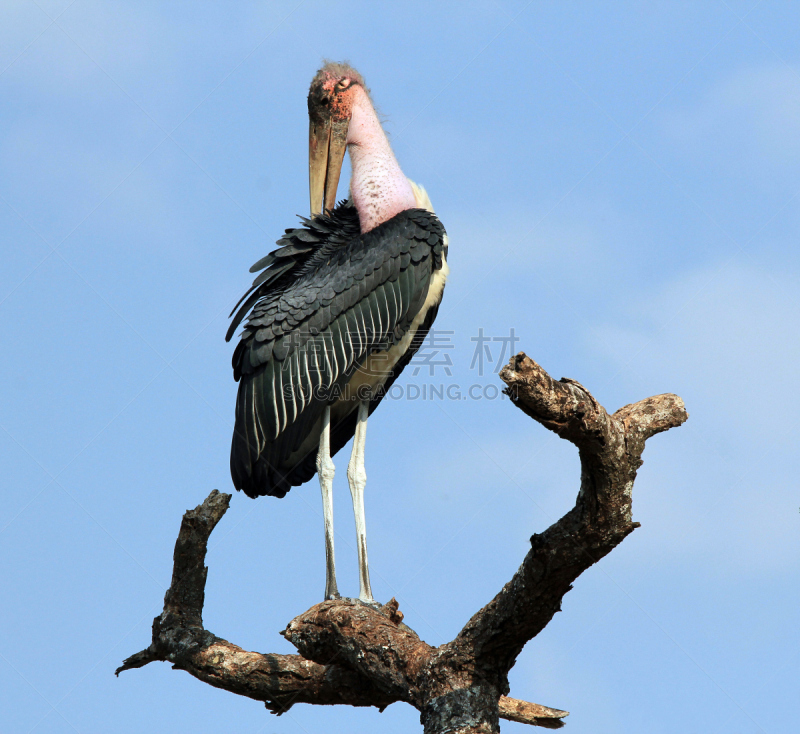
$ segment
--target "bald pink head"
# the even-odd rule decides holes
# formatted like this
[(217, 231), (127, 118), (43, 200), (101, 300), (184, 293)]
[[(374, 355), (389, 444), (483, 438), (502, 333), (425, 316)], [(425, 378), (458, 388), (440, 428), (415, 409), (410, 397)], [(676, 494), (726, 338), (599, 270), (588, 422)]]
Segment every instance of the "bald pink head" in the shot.
[(352, 165), (351, 192), (360, 217), (362, 233), (370, 230), (404, 210), (417, 206), (411, 186), (399, 167), (376, 114), (362, 76), (348, 64), (328, 62), (316, 75), (312, 81), (308, 97), (309, 114), (312, 130), (318, 130), (325, 126), (332, 130), (330, 141), (332, 147), (337, 144), (336, 138), (345, 135), (343, 142), (350, 153)]
[(350, 119), (356, 91), (358, 87), (368, 95), (363, 78), (358, 72), (346, 63), (327, 62), (317, 73), (311, 83), (308, 98), (309, 113), (324, 116), (328, 116), (338, 120)]

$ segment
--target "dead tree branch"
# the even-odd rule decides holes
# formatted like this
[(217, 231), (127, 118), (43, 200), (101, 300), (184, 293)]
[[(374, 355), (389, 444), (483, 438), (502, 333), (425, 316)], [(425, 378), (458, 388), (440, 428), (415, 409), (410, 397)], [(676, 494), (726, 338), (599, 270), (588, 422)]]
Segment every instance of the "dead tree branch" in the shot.
[(425, 733), (488, 734), (499, 731), (499, 718), (553, 728), (561, 727), (567, 712), (508, 698), (507, 675), (525, 644), (547, 626), (577, 576), (612, 550), (638, 526), (631, 514), (632, 489), (647, 438), (683, 423), (688, 417), (680, 397), (663, 394), (625, 407), (610, 416), (579, 383), (566, 379), (555, 381), (537, 364), (520, 353), (500, 373), (512, 402), (535, 420), (577, 446), (581, 461), (581, 483), (576, 506), (544, 532), (531, 537), (531, 548), (517, 572), (491, 602), (473, 616), (454, 640), (435, 649), (404, 624), (395, 599), (378, 609), (350, 599), (322, 602), (290, 622), (283, 634), (298, 649), (299, 655), (263, 654), (245, 651), (203, 629), (202, 617), (207, 569), (204, 565), (208, 538), (228, 508), (231, 496), (214, 490), (204, 503), (184, 515), (175, 549), (173, 575), (162, 613), (154, 620), (151, 646), (125, 660), (116, 673), (164, 660), (211, 685), (264, 702), (269, 710), (280, 715), (296, 703), (385, 707), (400, 700), (418, 708)]

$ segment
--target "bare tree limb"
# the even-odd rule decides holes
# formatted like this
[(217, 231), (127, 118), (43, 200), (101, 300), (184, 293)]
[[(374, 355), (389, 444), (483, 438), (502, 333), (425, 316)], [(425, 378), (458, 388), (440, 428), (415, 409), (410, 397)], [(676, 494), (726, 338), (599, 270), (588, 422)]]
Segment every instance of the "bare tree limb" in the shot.
[(659, 395), (625, 407), (610, 416), (578, 382), (566, 379), (555, 381), (525, 354), (519, 354), (499, 373), (515, 406), (578, 447), (581, 461), (581, 481), (576, 506), (548, 529), (531, 537), (531, 548), (517, 572), (492, 601), (472, 617), (453, 641), (434, 649), (404, 624), (395, 599), (378, 608), (350, 599), (322, 602), (292, 620), (282, 634), (295, 645), (300, 655), (263, 654), (245, 651), (203, 629), (202, 617), (207, 569), (204, 565), (208, 538), (228, 507), (231, 496), (214, 490), (204, 503), (184, 515), (174, 553), (173, 575), (162, 613), (154, 620), (151, 646), (125, 660), (116, 673), (165, 660), (208, 684), (264, 702), (270, 711), (280, 714), (296, 703), (384, 707), (399, 700), (417, 707), (426, 734), (493, 734), (499, 730), (499, 718), (552, 728), (561, 727), (567, 712), (509, 698), (507, 675), (524, 645), (547, 625), (577, 576), (617, 546), (639, 524), (632, 522), (631, 505), (632, 488), (647, 438), (685, 422), (687, 415), (681, 399), (674, 395)]
[(554, 729), (561, 728), (565, 724), (560, 720), (568, 716), (568, 712), (550, 708), (536, 704), (501, 696), (499, 703), (500, 718), (516, 722)]
[(520, 352), (500, 373), (512, 402), (531, 417), (578, 447), (581, 461), (581, 485), (575, 507), (543, 533), (531, 537), (531, 549), (514, 577), (491, 602), (474, 616), (452, 643), (457, 648), (464, 644), (479, 664), (495, 671), (508, 671), (526, 642), (539, 633), (560, 609), (561, 600), (579, 575), (618, 545), (638, 524), (632, 521), (632, 490), (646, 439), (657, 433), (682, 424), (688, 417), (682, 399), (672, 394), (656, 396), (625, 407), (610, 416), (581, 384), (569, 379), (554, 380), (536, 363)]
[(357, 600), (344, 599), (319, 603), (292, 621), (283, 634), (298, 650), (303, 657), (322, 663), (335, 659), (338, 663), (367, 677), (379, 688), (394, 699), (418, 705), (423, 701), (418, 695), (418, 678), (422, 669), (431, 657), (433, 648), (420, 640), (417, 634), (405, 625), (392, 619), (391, 610), (396, 609), (396, 602), (387, 610), (385, 606), (379, 613), (372, 607)]
[[(415, 645), (426, 658), (432, 649), (402, 622), (403, 617), (394, 599), (380, 610), (349, 599), (317, 605), (289, 625), (285, 633), (302, 651), (305, 639), (328, 640), (312, 646), (311, 657), (326, 656), (325, 665), (299, 655), (264, 654), (246, 651), (206, 631), (201, 624), (207, 570), (204, 564), (209, 535), (228, 508), (231, 496), (214, 490), (200, 506), (185, 513), (175, 548), (172, 583), (165, 596), (164, 612), (153, 620), (153, 640), (149, 647), (125, 660), (115, 673), (141, 667), (153, 661), (166, 661), (213, 686), (264, 702), (272, 713), (283, 713), (296, 703), (385, 707), (396, 701), (409, 701), (408, 683), (392, 683), (391, 663), (406, 665), (398, 650), (410, 655)], [(384, 653), (391, 658), (380, 685), (351, 668), (332, 662), (340, 657), (352, 663), (357, 655), (353, 645), (348, 646), (349, 635), (340, 633), (352, 625), (352, 634), (362, 634), (379, 658)], [(567, 713), (504, 697), (502, 708), (512, 720), (543, 726), (552, 725)], [(386, 644), (383, 652), (374, 642)]]

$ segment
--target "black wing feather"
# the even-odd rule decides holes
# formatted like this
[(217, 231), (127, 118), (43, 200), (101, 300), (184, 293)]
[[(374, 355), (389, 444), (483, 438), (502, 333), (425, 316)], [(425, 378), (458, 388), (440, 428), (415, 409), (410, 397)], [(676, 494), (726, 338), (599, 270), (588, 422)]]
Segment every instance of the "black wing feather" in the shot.
[[(240, 381), (231, 454), (231, 471), (235, 486), (253, 497), (266, 494), (279, 496), (314, 476), (320, 418), (326, 404), (333, 403), (355, 371), (373, 351), (383, 350), (402, 339), (425, 300), (433, 271), (441, 267), (445, 231), (433, 213), (416, 209), (403, 212), (362, 236), (354, 207), (342, 203), (330, 214), (304, 221), (305, 227), (286, 231), (277, 250), (257, 262), (252, 271), (263, 270), (238, 305), (227, 339), (250, 312), (233, 356), (234, 378)], [(407, 352), (394, 368), (381, 394), (371, 397), (372, 411), (421, 344), (437, 309), (431, 308)], [(339, 450), (354, 434), (355, 410), (332, 429), (332, 454)]]

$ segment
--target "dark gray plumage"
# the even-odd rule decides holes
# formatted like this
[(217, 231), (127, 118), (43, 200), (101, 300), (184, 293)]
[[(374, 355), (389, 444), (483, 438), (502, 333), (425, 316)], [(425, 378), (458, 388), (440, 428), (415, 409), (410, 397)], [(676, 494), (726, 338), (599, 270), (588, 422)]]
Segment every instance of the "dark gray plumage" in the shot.
[[(446, 253), (445, 230), (435, 215), (423, 209), (406, 210), (362, 236), (356, 209), (341, 202), (333, 212), (304, 221), (303, 228), (287, 230), (277, 249), (256, 263), (250, 272), (263, 271), (237, 305), (226, 341), (250, 312), (232, 359), (235, 380), (240, 381), (236, 405), (236, 420), (231, 449), (231, 471), (234, 485), (252, 497), (271, 495), (280, 497), (315, 475), (320, 421), (325, 405), (334, 405), (347, 391), (347, 384), (369, 355), (382, 352), (401, 341), (424, 304), (433, 272), (441, 268)], [(438, 305), (430, 307), (407, 349), (380, 387), (369, 395), (371, 413), (419, 348), (435, 317)], [(331, 424), (331, 455), (335, 454), (354, 435), (357, 400), (339, 404), (338, 421)]]

